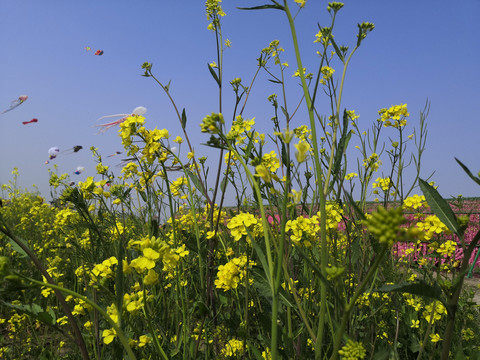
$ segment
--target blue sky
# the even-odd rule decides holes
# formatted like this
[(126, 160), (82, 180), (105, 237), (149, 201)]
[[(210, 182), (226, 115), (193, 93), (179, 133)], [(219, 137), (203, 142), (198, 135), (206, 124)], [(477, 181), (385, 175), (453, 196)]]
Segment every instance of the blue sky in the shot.
[[(217, 90), (206, 64), (215, 60), (214, 34), (206, 29), (208, 24), (204, 11), (204, 1), (152, 1), (105, 1), (1, 0), (0, 7), (2, 18), (0, 25), (0, 111), (6, 109), (12, 100), (23, 94), (30, 96), (25, 103), (0, 117), (0, 184), (9, 182), (14, 166), (20, 169), (19, 185), (31, 189), (34, 183), (48, 197), (48, 168), (57, 163), (59, 173), (69, 173), (75, 182), (95, 174), (95, 163), (88, 148), (95, 145), (104, 157), (122, 149), (115, 128), (99, 136), (93, 127), (100, 116), (119, 113), (128, 113), (138, 106), (147, 107), (147, 127), (168, 128), (173, 138), (181, 134), (179, 123), (168, 100), (153, 80), (140, 76), (142, 62), (152, 62), (155, 75), (166, 84), (171, 79), (171, 93), (180, 108), (186, 108), (189, 133), (198, 153), (210, 155), (212, 168), (216, 162), (214, 151), (200, 146), (208, 138), (199, 131), (198, 124), (205, 115), (218, 110)], [(361, 115), (360, 122), (365, 128), (376, 119), (378, 109), (407, 102), (412, 126), (416, 123), (427, 99), (431, 101), (427, 147), (424, 157), (423, 178), (435, 171), (433, 178), (442, 195), (478, 196), (480, 190), (462, 171), (453, 158), (458, 156), (475, 174), (480, 170), (478, 133), (480, 129), (478, 115), (480, 72), (478, 62), (480, 46), (477, 16), (480, 12), (480, 0), (448, 1), (400, 1), (367, 0), (347, 1), (338, 16), (335, 33), (337, 42), (354, 46), (357, 24), (364, 21), (373, 22), (376, 27), (355, 55), (348, 71), (343, 105)], [(227, 16), (223, 18), (223, 33), (233, 44), (224, 54), (224, 79), (242, 78), (248, 85), (256, 69), (256, 59), (271, 40), (279, 39), (293, 75), (295, 60), (285, 15), (278, 11), (240, 11), (235, 6), (256, 6), (264, 3), (256, 0), (225, 0), (223, 6)], [(297, 18), (297, 29), (305, 67), (314, 70), (317, 66), (316, 46), (313, 42), (318, 22), (325, 26), (329, 21), (326, 1), (310, 0)], [(263, 72), (254, 87), (244, 117), (256, 117), (257, 130), (267, 132), (270, 128), (271, 108), (265, 98), (280, 89), (267, 81), (267, 76)], [(85, 149), (75, 154), (63, 154), (46, 166), (47, 150), (54, 145), (65, 150), (81, 144)], [(288, 96), (292, 108), (300, 95), (296, 80), (291, 78)], [(225, 86), (224, 113), (228, 119), (232, 111), (233, 93)], [(114, 169), (121, 159), (117, 156), (104, 161)], [(293, 126), (309, 123), (305, 117), (299, 116), (293, 120)], [(87, 169), (79, 176), (72, 174), (78, 165)], [(37, 124), (21, 125), (32, 118), (38, 118)], [(102, 56), (92, 55), (97, 48), (105, 51)], [(319, 104), (319, 112), (327, 105), (324, 98)], [(85, 51), (84, 46), (91, 46), (92, 52)]]

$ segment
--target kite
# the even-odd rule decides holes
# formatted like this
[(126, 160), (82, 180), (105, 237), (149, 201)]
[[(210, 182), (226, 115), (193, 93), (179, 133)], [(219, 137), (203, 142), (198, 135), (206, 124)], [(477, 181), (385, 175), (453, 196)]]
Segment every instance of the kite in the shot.
[(91, 47), (87, 46), (85, 48), (86, 51), (91, 51)]
[(27, 124), (34, 123), (38, 122), (38, 119), (34, 118), (32, 120), (28, 121), (24, 121), (21, 123), (25, 125)]
[(140, 116), (146, 113), (147, 109), (144, 107), (140, 106), (135, 108), (131, 114), (119, 114), (103, 116), (96, 121), (106, 118), (116, 117), (120, 117), (121, 115), (121, 118), (112, 122), (103, 124), (95, 125), (95, 127), (99, 127), (100, 129), (98, 133), (103, 133), (105, 132), (112, 127), (124, 122), (128, 117), (133, 116)]
[(73, 148), (62, 151), (62, 154), (67, 153), (69, 154), (78, 152), (79, 151), (84, 148), (80, 145), (77, 145), (73, 147)]
[(58, 154), (60, 151), (58, 147), (53, 147), (48, 150), (49, 158), (50, 160), (55, 159)]
[(28, 99), (28, 96), (26, 95), (22, 95), (18, 97), (18, 99), (12, 101), (9, 108), (2, 112), (2, 114), (3, 114), (10, 111), (14, 109), (20, 105)]
[(103, 50), (97, 50), (94, 54), (94, 55), (98, 55), (99, 56), (103, 55), (104, 51), (103, 53)]
[(116, 152), (106, 157), (108, 158), (118, 155), (122, 154), (122, 152), (118, 151), (116, 151)]
[(74, 172), (74, 174), (78, 175), (82, 173), (85, 169), (84, 167), (80, 166), (78, 166)]

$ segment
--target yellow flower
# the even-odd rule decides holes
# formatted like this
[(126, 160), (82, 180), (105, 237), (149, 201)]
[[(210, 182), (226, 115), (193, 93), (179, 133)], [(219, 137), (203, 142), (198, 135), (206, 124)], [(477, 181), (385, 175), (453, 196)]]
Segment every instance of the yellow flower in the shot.
[(158, 283), (159, 281), (159, 277), (157, 273), (152, 269), (150, 269), (147, 274), (144, 278), (144, 284), (147, 285), (153, 285)]
[(303, 8), (305, 5), (307, 0), (294, 0), (295, 2), (296, 3), (297, 3), (300, 8)]
[(139, 338), (138, 345), (136, 346), (141, 347), (142, 347), (150, 343), (151, 339), (146, 335), (141, 335)]
[(256, 166), (256, 172), (255, 176), (260, 177), (266, 182), (269, 183), (271, 182), (271, 174), (268, 170), (265, 165), (261, 164)]
[(93, 323), (90, 321), (86, 321), (88, 322), (85, 322), (83, 326), (87, 329), (89, 330), (93, 327)]
[(411, 326), (409, 327), (414, 328), (419, 328), (419, 320), (411, 320)]
[(111, 343), (114, 339), (116, 336), (116, 332), (113, 328), (111, 329), (105, 329), (102, 334), (103, 340), (104, 343), (107, 344)]
[(155, 267), (155, 260), (159, 259), (160, 255), (159, 253), (154, 250), (150, 248), (147, 248), (143, 249), (143, 256), (141, 256), (131, 261), (130, 266), (135, 269), (138, 273), (142, 273)]
[(436, 343), (442, 340), (439, 334), (435, 333), (436, 334), (430, 334), (431, 341), (432, 343)]
[(358, 174), (356, 173), (350, 173), (345, 176), (345, 180), (350, 180), (355, 177), (358, 177)]
[(294, 145), (297, 150), (295, 153), (295, 157), (296, 157), (298, 163), (301, 163), (305, 161), (311, 148), (309, 144), (308, 143), (304, 141), (300, 141), (299, 143)]

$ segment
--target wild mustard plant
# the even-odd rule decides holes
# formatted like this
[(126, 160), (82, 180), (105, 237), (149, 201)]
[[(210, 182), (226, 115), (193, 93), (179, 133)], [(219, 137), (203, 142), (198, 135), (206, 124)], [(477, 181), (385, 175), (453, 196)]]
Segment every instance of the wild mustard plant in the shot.
[[(418, 183), (426, 136), (424, 111), (416, 128), (405, 103), (381, 109), (371, 128), (364, 130), (357, 113), (341, 104), (348, 65), (374, 25), (367, 22), (359, 24), (354, 46), (336, 44), (335, 21), (344, 4), (331, 1), (327, 7), (330, 23), (311, 36), (317, 47), (318, 64), (303, 65), (294, 14), (309, 7), (306, 1), (272, 1), (251, 10), (280, 10), (291, 31), (295, 62), (288, 62), (289, 55), (277, 39), (259, 52), (257, 70), (249, 82), (236, 77), (229, 82), (234, 103), (232, 110), (224, 106), (223, 52), (236, 43), (225, 39), (221, 27), (226, 15), (219, 0), (206, 1), (207, 26), (215, 37), (216, 57), (206, 66), (218, 88), (218, 106), (199, 123), (206, 145), (218, 149), (218, 159), (207, 159), (189, 140), (196, 127), (187, 122), (187, 109), (178, 107), (167, 84), (157, 79), (150, 62), (143, 63), (144, 76), (157, 82), (171, 102), (181, 125), (181, 135), (153, 127), (144, 116), (130, 116), (120, 125), (119, 136), (128, 156), (118, 177), (104, 164), (97, 149), (92, 148), (97, 174), (73, 185), (66, 175), (51, 174), (53, 205), (36, 194), (24, 193), (13, 184), (2, 186), (3, 206), (0, 211), (0, 292), (7, 294), (0, 303), (0, 324), (7, 324), (0, 356), (9, 359), (27, 357), (44, 347), (44, 338), (51, 340), (48, 350), (59, 359), (65, 353), (100, 359), (119, 358), (204, 359), (250, 358), (279, 359), (329, 358), (362, 359), (384, 353), (393, 358), (420, 358), (425, 354), (447, 358), (450, 352), (473, 356), (480, 346), (473, 336), (478, 330), (478, 311), (469, 302), (469, 295), (460, 296), (468, 261), (480, 234), (467, 244), (463, 233), (470, 224), (451, 215), (432, 188), (423, 189), (425, 196), (410, 194)], [(248, 98), (254, 96), (258, 72), (264, 71), (279, 90), (265, 100), (273, 113), (271, 134), (258, 133), (254, 115), (244, 114)], [(301, 86), (300, 101), (292, 102), (287, 95), (286, 77), (297, 78)], [(403, 173), (409, 161), (415, 165), (415, 175), (409, 187)], [(310, 125), (296, 124), (300, 108), (305, 107)], [(235, 207), (224, 206), (225, 196), (233, 188)], [(320, 93), (325, 93), (330, 106), (327, 110), (319, 106)], [(382, 198), (382, 207), (366, 203), (374, 194)], [(14, 342), (27, 334), (24, 349)], [(454, 258), (460, 248), (466, 256), (460, 261)], [(424, 213), (429, 205), (436, 215)], [(58, 334), (45, 336), (51, 328)]]

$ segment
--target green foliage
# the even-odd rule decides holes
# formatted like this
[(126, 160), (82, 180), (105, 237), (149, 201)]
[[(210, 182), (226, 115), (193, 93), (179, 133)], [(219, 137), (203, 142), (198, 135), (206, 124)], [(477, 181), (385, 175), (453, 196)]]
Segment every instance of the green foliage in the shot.
[[(120, 139), (129, 158), (118, 177), (103, 163), (95, 148), (91, 149), (98, 163), (96, 176), (72, 186), (67, 176), (51, 173), (52, 205), (38, 195), (18, 190), (15, 169), (13, 181), (2, 186), (3, 205), (0, 209), (0, 325), (0, 358), (66, 358), (254, 359), (394, 358), (409, 359), (457, 354), (459, 358), (476, 356), (478, 349), (479, 314), (470, 291), (462, 291), (470, 255), (480, 238), (480, 231), (468, 245), (463, 236), (471, 221), (457, 216), (436, 189), (419, 179), (420, 161), (426, 139), (425, 109), (416, 127), (404, 103), (379, 110), (379, 118), (367, 129), (354, 112), (341, 104), (348, 65), (374, 25), (361, 22), (353, 48), (334, 41), (335, 20), (344, 4), (333, 2), (326, 7), (332, 22), (316, 34), (319, 58), (317, 74), (308, 73), (302, 64), (292, 8), (302, 12), (306, 2), (299, 0), (255, 6), (247, 10), (280, 10), (291, 28), (295, 62), (292, 72), (302, 89), (295, 102), (287, 97), (286, 78), (292, 77), (280, 41), (274, 40), (260, 52), (257, 70), (246, 87), (239, 77), (231, 81), (234, 105), (228, 109), (219, 95), (220, 112), (212, 112), (199, 123), (201, 132), (210, 137), (205, 144), (218, 150), (218, 158), (199, 157), (188, 137), (193, 127), (187, 121), (187, 107), (178, 107), (170, 93), (170, 86), (157, 79), (149, 62), (142, 64), (143, 76), (156, 82), (172, 103), (183, 134), (172, 141), (186, 144), (187, 155), (173, 153), (169, 130), (153, 128), (143, 116), (129, 116), (120, 126)], [(279, 89), (267, 99), (272, 112), (272, 131), (264, 135), (256, 131), (255, 119), (243, 114), (249, 97), (254, 97), (258, 72), (265, 72), (268, 82)], [(215, 33), (217, 59), (207, 67), (221, 94), (223, 87), (223, 53), (229, 45), (221, 37), (224, 13), (218, 0), (206, 1), (208, 29)], [(416, 168), (412, 179), (403, 175), (407, 158), (413, 158)], [(326, 110), (320, 107), (320, 93), (325, 93), (331, 106)], [(459, 263), (454, 254), (461, 246), (466, 257)], [(425, 197), (408, 194), (419, 185)], [(227, 193), (233, 195), (233, 203), (225, 207)], [(479, 180), (459, 162), (473, 181)], [(424, 214), (428, 205), (436, 215)], [(309, 124), (298, 124), (301, 118), (309, 119)]]

